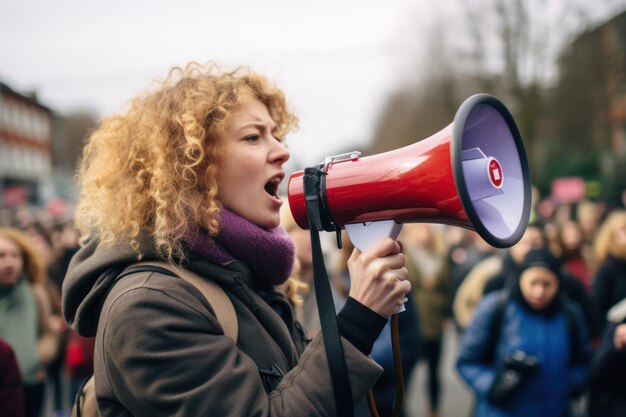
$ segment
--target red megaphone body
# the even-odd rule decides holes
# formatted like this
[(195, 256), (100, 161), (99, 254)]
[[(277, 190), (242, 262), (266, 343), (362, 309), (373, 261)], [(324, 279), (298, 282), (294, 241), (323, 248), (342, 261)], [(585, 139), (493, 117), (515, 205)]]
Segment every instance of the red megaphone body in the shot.
[(504, 105), (493, 96), (479, 94), (469, 98), (461, 105), (452, 123), (431, 137), (405, 147), (376, 155), (363, 157), (357, 152), (327, 158), (319, 167), (321, 184), (319, 196), (308, 196), (303, 181), (305, 171), (296, 172), (289, 179), (288, 198), (292, 215), (301, 228), (309, 228), (306, 199), (319, 198), (323, 213), (336, 230), (346, 228), (353, 243), (359, 247), (353, 238), (358, 234), (351, 225), (369, 226), (378, 223), (387, 225), (373, 239), (378, 239), (390, 235), (395, 238), (403, 223), (424, 222), (448, 224), (475, 230), (490, 244), (497, 247), (507, 247), (516, 243), (521, 237), (528, 223), (530, 211), (530, 181), (528, 165), (521, 137), (512, 117)]

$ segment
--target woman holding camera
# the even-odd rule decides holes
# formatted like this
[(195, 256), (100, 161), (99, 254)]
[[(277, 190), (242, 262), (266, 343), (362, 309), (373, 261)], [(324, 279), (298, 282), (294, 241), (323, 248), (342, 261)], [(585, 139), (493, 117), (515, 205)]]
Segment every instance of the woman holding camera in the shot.
[[(125, 113), (106, 118), (89, 138), (78, 173), (81, 194), (75, 219), (83, 235), (83, 246), (72, 260), (63, 288), (65, 318), (84, 336), (96, 335), (94, 370), (96, 395), (101, 416), (333, 416), (337, 414), (326, 354), (319, 334), (308, 344), (283, 293), (277, 288), (289, 278), (294, 260), (294, 244), (279, 224), (280, 198), (277, 191), (285, 175), (283, 165), (290, 157), (282, 139), (297, 121), (287, 106), (282, 92), (261, 76), (247, 70), (222, 71), (216, 66), (190, 65), (172, 70), (168, 78), (155, 89), (134, 99)], [(400, 244), (388, 238), (363, 253), (355, 251), (348, 264), (354, 284), (347, 303), (337, 317), (354, 402), (362, 399), (383, 370), (368, 355), (388, 316), (397, 310), (410, 290)], [(225, 335), (212, 307), (194, 286), (176, 276), (154, 271), (135, 272), (117, 279), (125, 268), (139, 260), (160, 260), (190, 270), (222, 287), (235, 310), (239, 329), (236, 342)]]
[(457, 365), (458, 371), (477, 396), (476, 417), (505, 416), (561, 417), (567, 415), (570, 400), (585, 389), (587, 366), (590, 356), (588, 333), (580, 308), (561, 291), (561, 277), (559, 261), (545, 248), (532, 249), (525, 258), (517, 284), (511, 289), (489, 294), (481, 302), (471, 323), (462, 340)]

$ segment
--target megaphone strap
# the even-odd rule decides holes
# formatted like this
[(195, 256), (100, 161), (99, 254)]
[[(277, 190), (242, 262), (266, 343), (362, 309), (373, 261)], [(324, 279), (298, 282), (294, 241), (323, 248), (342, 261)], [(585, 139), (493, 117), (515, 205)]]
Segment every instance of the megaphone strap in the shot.
[(338, 327), (336, 313), (329, 280), (325, 266), (318, 230), (316, 221), (320, 221), (319, 199), (307, 198), (312, 195), (319, 196), (319, 178), (321, 171), (314, 168), (307, 168), (303, 179), (306, 198), (307, 211), (312, 247), (314, 282), (322, 335), (331, 377), (338, 416), (354, 417), (354, 413), (351, 386), (348, 376), (348, 372)]
[(309, 220), (309, 228), (315, 228), (316, 230), (333, 231), (340, 230), (333, 219), (328, 208), (325, 195), (325, 177), (327, 174), (322, 170), (315, 167), (309, 167), (304, 170), (303, 182), (305, 198)]

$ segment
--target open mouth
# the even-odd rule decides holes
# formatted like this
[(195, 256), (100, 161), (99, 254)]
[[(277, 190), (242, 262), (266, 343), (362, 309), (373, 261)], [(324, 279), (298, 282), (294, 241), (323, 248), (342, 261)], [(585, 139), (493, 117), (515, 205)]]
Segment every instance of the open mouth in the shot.
[(279, 198), (278, 194), (279, 186), (279, 185), (282, 180), (282, 175), (279, 175), (274, 177), (267, 182), (264, 187), (265, 191), (271, 196), (275, 198)]

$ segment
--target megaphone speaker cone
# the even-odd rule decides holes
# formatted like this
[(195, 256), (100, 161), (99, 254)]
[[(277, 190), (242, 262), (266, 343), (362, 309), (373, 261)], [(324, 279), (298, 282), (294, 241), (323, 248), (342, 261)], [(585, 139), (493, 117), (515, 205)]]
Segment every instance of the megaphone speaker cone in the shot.
[(526, 228), (530, 214), (531, 200), (531, 191), (529, 167), (521, 136), (511, 115), (505, 106), (495, 97), (484, 94), (478, 94), (467, 99), (460, 107), (455, 116), (451, 152), (451, 157), (455, 181), (462, 204), (472, 227), (489, 243), (497, 247), (508, 247), (516, 243), (522, 236)]

